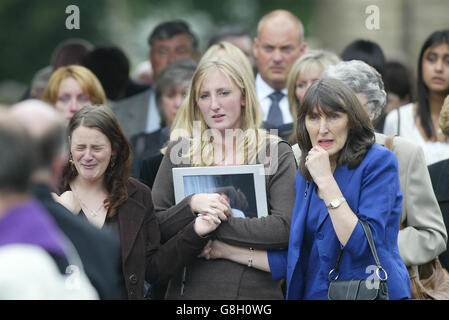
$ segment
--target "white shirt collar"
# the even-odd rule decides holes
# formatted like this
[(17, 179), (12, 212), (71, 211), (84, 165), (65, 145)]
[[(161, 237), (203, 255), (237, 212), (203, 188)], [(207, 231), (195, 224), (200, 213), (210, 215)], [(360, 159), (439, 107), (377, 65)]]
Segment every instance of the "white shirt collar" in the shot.
[[(274, 89), (268, 84), (264, 81), (260, 75), (261, 74), (257, 74), (256, 77), (255, 83), (255, 87), (259, 100), (261, 100), (267, 98), (272, 92), (277, 90)], [(286, 95), (287, 95), (287, 88), (284, 88), (280, 91)]]

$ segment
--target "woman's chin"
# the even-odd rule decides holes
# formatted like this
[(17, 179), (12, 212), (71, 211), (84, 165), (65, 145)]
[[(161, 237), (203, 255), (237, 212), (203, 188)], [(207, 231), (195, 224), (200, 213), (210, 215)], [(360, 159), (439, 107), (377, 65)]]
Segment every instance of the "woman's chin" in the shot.
[(84, 170), (84, 171), (80, 173), (80, 177), (81, 177), (85, 180), (91, 182), (93, 182), (101, 178), (102, 176), (95, 172), (85, 172), (89, 170)]

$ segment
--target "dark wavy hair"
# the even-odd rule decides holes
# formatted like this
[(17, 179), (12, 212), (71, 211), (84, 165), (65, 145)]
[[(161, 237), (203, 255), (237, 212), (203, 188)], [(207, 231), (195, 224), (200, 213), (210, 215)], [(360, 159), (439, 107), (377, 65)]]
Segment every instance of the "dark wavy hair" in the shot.
[(429, 89), (423, 80), (422, 67), (424, 52), (430, 47), (436, 46), (442, 43), (449, 44), (449, 30), (434, 31), (426, 40), (423, 45), (420, 52), (418, 62), (418, 69), (417, 76), (418, 74), (417, 91), (417, 101), (418, 105), (417, 112), (421, 125), (425, 133), (428, 138), (432, 138), (436, 136), (436, 127), (435, 129), (431, 118), (429, 102)]
[(348, 118), (348, 125), (349, 133), (345, 144), (338, 155), (337, 162), (337, 166), (341, 166), (347, 163), (350, 169), (356, 168), (361, 162), (372, 145), (375, 142), (374, 129), (367, 113), (352, 90), (344, 83), (335, 79), (321, 79), (314, 82), (307, 91), (299, 107), (298, 114), (297, 141), (302, 152), (299, 165), (300, 172), (305, 179), (311, 181), (312, 178), (305, 165), (305, 159), (312, 145), (306, 126), (306, 116), (311, 114), (317, 111), (321, 114), (330, 115), (335, 112), (341, 112), (347, 114)]
[[(94, 105), (82, 108), (74, 115), (69, 124), (68, 133), (70, 139), (75, 129), (82, 126), (97, 129), (105, 135), (110, 140), (113, 156), (105, 172), (104, 181), (104, 185), (108, 193), (108, 197), (105, 201), (105, 206), (108, 210), (107, 218), (114, 217), (117, 207), (128, 199), (127, 183), (130, 176), (131, 158), (130, 147), (125, 135), (122, 130), (115, 115), (111, 109), (104, 105)], [(69, 190), (69, 184), (78, 174), (75, 167), (68, 163), (63, 172), (62, 186), (61, 191)]]

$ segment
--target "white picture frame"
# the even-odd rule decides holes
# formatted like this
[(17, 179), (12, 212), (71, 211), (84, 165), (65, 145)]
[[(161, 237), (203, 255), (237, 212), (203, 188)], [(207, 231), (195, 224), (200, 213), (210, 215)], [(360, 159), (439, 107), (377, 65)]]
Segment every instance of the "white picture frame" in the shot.
[(258, 164), (254, 165), (222, 166), (196, 167), (180, 167), (172, 169), (173, 177), (175, 200), (177, 204), (192, 193), (221, 193), (227, 196), (233, 210), (234, 217), (249, 218), (258, 218), (267, 216), (268, 214), (264, 168), (263, 164)]

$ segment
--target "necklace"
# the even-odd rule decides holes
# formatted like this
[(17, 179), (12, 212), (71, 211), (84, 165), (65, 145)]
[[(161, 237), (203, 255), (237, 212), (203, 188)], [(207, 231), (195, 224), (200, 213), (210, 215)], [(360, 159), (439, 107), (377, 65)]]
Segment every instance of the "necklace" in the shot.
[(99, 207), (95, 210), (89, 208), (85, 203), (79, 196), (75, 189), (71, 186), (72, 191), (75, 196), (79, 202), (81, 206), (85, 208), (92, 217), (97, 217), (100, 211), (100, 210), (104, 208), (104, 203), (101, 203)]

